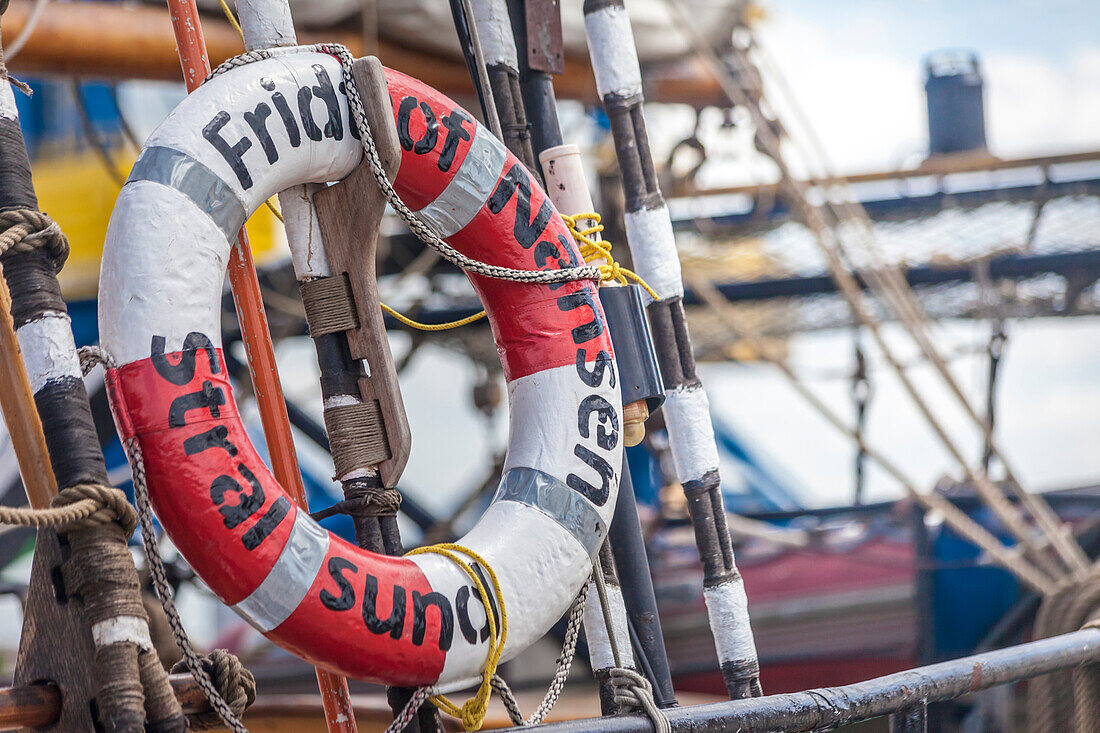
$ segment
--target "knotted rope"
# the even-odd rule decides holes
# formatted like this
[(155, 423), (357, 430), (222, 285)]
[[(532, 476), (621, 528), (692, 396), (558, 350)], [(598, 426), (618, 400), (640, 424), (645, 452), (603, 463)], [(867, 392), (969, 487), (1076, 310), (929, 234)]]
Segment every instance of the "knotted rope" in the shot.
[[(224, 649), (217, 649), (200, 658), (201, 666), (210, 678), (214, 686), (236, 716), (241, 716), (244, 712), (256, 699), (256, 683), (253, 674), (245, 668), (236, 656)], [(193, 730), (206, 730), (224, 727), (224, 723), (218, 711), (212, 711), (189, 715), (188, 719)], [(172, 673), (188, 671), (186, 660), (179, 660), (172, 668)]]
[(56, 273), (60, 271), (69, 254), (69, 242), (57, 223), (44, 213), (33, 209), (12, 209), (0, 212), (0, 257), (9, 254), (27, 253), (41, 249), (50, 257)]
[[(1045, 733), (1062, 733), (1066, 731), (1081, 733), (1100, 733), (1100, 665), (1093, 664), (1037, 677), (1028, 684), (1028, 716), (1029, 730)], [(1035, 639), (1047, 638), (1085, 628), (1100, 628), (1100, 571), (1095, 570), (1083, 581), (1065, 581), (1056, 590), (1044, 598), (1035, 619), (1033, 634)]]

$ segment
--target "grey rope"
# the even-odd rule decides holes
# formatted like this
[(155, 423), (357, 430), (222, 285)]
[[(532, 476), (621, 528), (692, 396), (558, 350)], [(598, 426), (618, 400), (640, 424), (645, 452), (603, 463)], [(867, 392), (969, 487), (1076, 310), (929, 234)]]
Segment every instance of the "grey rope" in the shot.
[[(135, 500), (144, 549), (153, 581), (174, 638), (193, 677), (226, 727), (237, 733), (249, 733), (231, 705), (217, 688), (204, 664), (205, 659), (196, 652), (187, 634), (174, 603), (173, 593), (157, 548), (149, 500), (143, 455), (140, 445), (134, 436), (122, 440), (132, 470)], [(81, 367), (85, 374), (99, 363), (110, 369), (117, 368), (113, 359), (102, 347), (83, 347), (78, 350)]]
[(567, 681), (574, 658), (589, 588), (586, 582), (570, 607), (562, 650), (557, 659), (556, 670), (545, 696), (531, 716), (525, 720), (521, 712), (514, 694), (504, 679), (495, 673), (491, 681), (492, 688), (499, 694), (511, 720), (517, 726), (527, 726), (541, 724), (552, 710), (559, 698)]
[(636, 672), (623, 666), (613, 625), (607, 593), (605, 579), (600, 561), (593, 562), (593, 576), (600, 602), (602, 614), (613, 656), (615, 666), (608, 671), (614, 690), (613, 699), (616, 704), (626, 708), (641, 708), (651, 720), (657, 733), (671, 733), (672, 729), (669, 719), (657, 706), (654, 700), (651, 685), (648, 680)]
[(227, 60), (212, 71), (204, 82), (231, 70), (258, 61), (299, 52), (319, 52), (334, 56), (341, 65), (349, 107), (363, 146), (364, 156), (379, 187), (394, 210), (418, 238), (438, 251), (445, 259), (462, 268), (476, 274), (496, 279), (527, 283), (543, 284), (602, 279), (599, 266), (589, 265), (548, 271), (515, 269), (493, 265), (468, 257), (445, 242), (401, 200), (385, 172), (366, 118), (365, 109), (352, 73), (354, 58), (346, 47), (339, 44), (323, 43), (312, 45), (253, 50)]

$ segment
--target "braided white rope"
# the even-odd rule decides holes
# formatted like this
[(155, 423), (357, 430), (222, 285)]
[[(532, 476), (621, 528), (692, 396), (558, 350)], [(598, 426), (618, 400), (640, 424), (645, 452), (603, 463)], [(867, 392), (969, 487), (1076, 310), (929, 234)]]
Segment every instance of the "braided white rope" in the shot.
[[(193, 677), (216, 712), (228, 728), (236, 733), (248, 733), (248, 730), (216, 687), (191, 643), (175, 605), (173, 593), (158, 550), (149, 501), (143, 454), (136, 438), (130, 437), (122, 441), (132, 470), (135, 500), (144, 550), (156, 590), (176, 643)], [(102, 364), (107, 368), (115, 368), (115, 361), (102, 347), (83, 347), (78, 350), (81, 369), (85, 375), (98, 364)]]
[(204, 82), (228, 71), (258, 61), (294, 53), (309, 52), (326, 53), (336, 58), (340, 63), (350, 111), (360, 137), (366, 160), (379, 187), (394, 210), (418, 238), (438, 251), (445, 259), (466, 270), (491, 278), (518, 282), (542, 284), (602, 279), (599, 266), (591, 265), (553, 270), (522, 270), (489, 264), (466, 256), (442, 240), (437, 233), (401, 200), (385, 172), (370, 129), (361, 97), (352, 74), (353, 56), (344, 45), (330, 43), (253, 50), (227, 60), (213, 70)]
[(498, 675), (494, 675), (491, 683), (495, 691), (499, 694), (511, 720), (517, 726), (527, 726), (541, 724), (550, 713), (559, 699), (569, 675), (574, 658), (588, 592), (588, 584), (585, 583), (570, 608), (562, 651), (558, 656), (555, 673), (545, 696), (531, 716), (525, 720), (514, 695), (505, 680)]

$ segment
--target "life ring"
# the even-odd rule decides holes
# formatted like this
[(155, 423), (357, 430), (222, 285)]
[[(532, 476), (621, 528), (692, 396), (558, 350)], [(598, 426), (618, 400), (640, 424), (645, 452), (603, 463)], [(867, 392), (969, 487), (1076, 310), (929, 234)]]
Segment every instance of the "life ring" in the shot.
[[(107, 374), (119, 433), (136, 437), (143, 451), (151, 503), (172, 541), (214, 593), (273, 641), (317, 665), (360, 679), (396, 685), (434, 685), (443, 692), (475, 681), (487, 657), (487, 616), (465, 572), (441, 556), (389, 557), (364, 551), (330, 534), (297, 508), (257, 455), (240, 421), (221, 351), (219, 300), (231, 242), (249, 214), (276, 192), (296, 184), (341, 180), (359, 165), (363, 151), (348, 110), (339, 61), (326, 53), (298, 52), (251, 63), (216, 77), (185, 99), (148, 139), (119, 197), (107, 231), (99, 294), (101, 343), (118, 365)], [(586, 579), (613, 512), (622, 458), (614, 353), (594, 283), (526, 284), (469, 275), (488, 315), (508, 382), (511, 425), (508, 455), (498, 495), (462, 543), (485, 558), (500, 579), (510, 627), (503, 659), (513, 656), (541, 637), (565, 611)], [(534, 178), (472, 115), (422, 82), (386, 68), (385, 75), (403, 155), (394, 186), (404, 201), (460, 252), (481, 261), (517, 269), (557, 269), (582, 263), (567, 229)]]

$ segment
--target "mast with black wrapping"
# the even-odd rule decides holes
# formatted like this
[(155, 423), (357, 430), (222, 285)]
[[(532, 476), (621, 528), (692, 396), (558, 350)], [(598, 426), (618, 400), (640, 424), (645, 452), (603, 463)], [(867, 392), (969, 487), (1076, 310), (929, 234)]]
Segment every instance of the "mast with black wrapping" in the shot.
[[(84, 642), (73, 639), (60, 649), (70, 658), (60, 662), (48, 651), (57, 647), (57, 638), (49, 638), (50, 620), (36, 618), (28, 609), (14, 678), (19, 685), (49, 679), (60, 689), (63, 701), (60, 717), (49, 729), (131, 731), (153, 730), (163, 733), (186, 730), (187, 723), (151, 641), (136, 568), (125, 543), (136, 525), (136, 515), (121, 492), (111, 488), (91, 411), (69, 317), (57, 276), (68, 254), (68, 243), (57, 224), (39, 210), (12, 88), (0, 48), (0, 262), (11, 299), (10, 313), (29, 379), (56, 483), (62, 490), (53, 503), (58, 506), (93, 498), (112, 519), (104, 522), (78, 521), (58, 526), (57, 533), (45, 527), (39, 530), (31, 582), (32, 590), (46, 582), (57, 597), (80, 602), (79, 611), (88, 626), (95, 649), (92, 676), (95, 701), (90, 707), (84, 700), (85, 686), (68, 688), (60, 667), (81, 668), (75, 658)], [(38, 555), (49, 557), (51, 552), (65, 558), (52, 570)], [(0, 0), (0, 15), (6, 10), (7, 0)]]
[(665, 388), (663, 412), (678, 477), (685, 493), (704, 572), (704, 598), (726, 687), (732, 700), (760, 694), (759, 666), (749, 618), (743, 582), (737, 569), (722, 500), (717, 451), (707, 396), (698, 378), (683, 303), (683, 286), (670, 216), (662, 196), (650, 152), (644, 117), (641, 71), (630, 23), (623, 0), (584, 0), (586, 36), (598, 91), (610, 123), (626, 199), (625, 227), (635, 269), (661, 297), (647, 306)]

